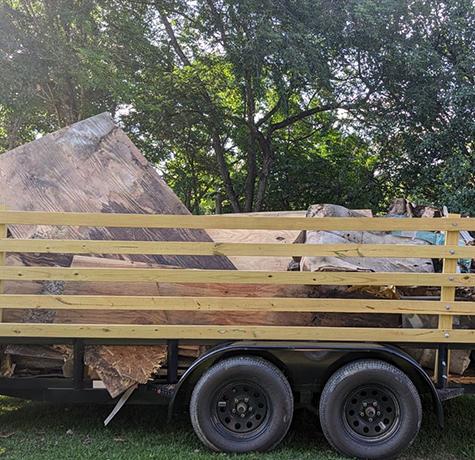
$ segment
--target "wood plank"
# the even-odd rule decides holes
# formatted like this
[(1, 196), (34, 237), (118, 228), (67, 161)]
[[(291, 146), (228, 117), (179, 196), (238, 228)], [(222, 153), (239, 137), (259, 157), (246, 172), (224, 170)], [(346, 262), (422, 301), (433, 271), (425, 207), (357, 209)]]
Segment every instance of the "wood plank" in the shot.
[(18, 225), (39, 225), (127, 228), (210, 229), (258, 229), (291, 230), (324, 230), (385, 231), (426, 230), (430, 231), (457, 230), (475, 231), (475, 218), (448, 218), (440, 219), (418, 218), (411, 219), (395, 218), (373, 218), (363, 217), (359, 218), (331, 217), (312, 219), (297, 217), (262, 217), (219, 215), (196, 216), (188, 215), (161, 215), (110, 213), (52, 212), (32, 211), (0, 211), (0, 222)]
[[(438, 329), (443, 330), (448, 338), (451, 334), (450, 330), (453, 329), (453, 316), (440, 314), (438, 318)], [(449, 286), (441, 286), (441, 302), (451, 302), (455, 300), (455, 287)], [(442, 272), (445, 274), (457, 273), (457, 259), (452, 259), (444, 258)], [(458, 245), (460, 235), (459, 231), (447, 231), (445, 234), (445, 246), (454, 245)], [(439, 362), (438, 357), (439, 350), (437, 353), (435, 374), (438, 375), (441, 371), (438, 365)], [(446, 368), (450, 370), (450, 352), (449, 350), (447, 358)], [(456, 214), (449, 214), (448, 218), (455, 218), (460, 216)]]
[[(451, 286), (441, 286), (441, 302), (453, 302), (455, 299), (455, 287)], [(443, 268), (442, 272), (445, 274), (453, 274), (457, 272), (457, 260), (455, 259), (444, 258), (443, 263)], [(459, 231), (446, 231), (445, 246), (451, 246), (458, 245), (460, 236)], [(453, 325), (453, 317), (449, 315), (440, 315), (438, 325), (439, 329), (452, 329)], [(458, 215), (450, 214), (449, 218), (459, 217)]]
[(356, 244), (315, 244), (263, 243), (185, 242), (118, 241), (91, 240), (87, 241), (83, 240), (19, 239), (0, 239), (0, 251), (7, 252), (36, 253), (81, 254), (136, 254), (159, 255), (203, 255), (267, 257), (320, 256), (350, 257), (419, 258), (445, 258), (449, 259), (468, 258), (475, 258), (475, 246), (468, 246), (448, 245), (444, 246), (418, 245)]
[[(86, 321), (94, 312), (102, 310), (56, 310), (57, 323), (79, 322), (84, 323), (101, 323), (108, 322), (112, 323), (135, 324), (229, 324), (298, 325), (302, 326), (311, 324), (313, 313), (254, 312), (253, 316), (245, 312), (235, 311), (218, 312), (214, 311), (157, 311), (121, 310), (107, 316), (101, 322), (98, 315), (94, 315), (94, 320)], [(64, 294), (77, 295), (149, 295), (153, 296), (160, 295), (186, 297), (192, 296), (219, 297), (227, 296), (256, 297), (308, 297), (313, 287), (308, 286), (264, 285), (246, 285), (219, 283), (201, 284), (157, 283), (158, 293), (144, 290), (140, 291), (133, 288), (147, 283), (114, 283), (114, 292), (108, 287), (112, 283), (96, 282), (80, 282), (75, 281), (65, 283)], [(117, 261), (102, 258), (81, 256), (75, 256), (73, 260), (73, 267), (91, 268), (96, 267), (112, 267), (117, 266)], [(7, 310), (9, 321), (16, 322), (14, 313), (22, 310)], [(130, 318), (127, 322), (126, 316)]]
[[(276, 244), (295, 243), (302, 231), (298, 230), (269, 230), (215, 229), (207, 229), (206, 231), (215, 242), (226, 243), (272, 243)], [(291, 256), (286, 256), (264, 257), (256, 255), (246, 256), (233, 255), (228, 257), (238, 270), (255, 270), (278, 271), (286, 271), (293, 260)], [(276, 212), (264, 212), (244, 214), (238, 214), (241, 215), (279, 217), (306, 217), (306, 211), (286, 211), (280, 212)]]
[(263, 340), (305, 340), (330, 341), (401, 342), (436, 343), (472, 343), (475, 339), (475, 330), (465, 330), (459, 329), (453, 331), (448, 339), (442, 330), (434, 329), (367, 328), (302, 327), (282, 326), (248, 326), (232, 325), (228, 326), (166, 325), (114, 325), (106, 324), (96, 325), (47, 324), (1, 323), (0, 327), (0, 336), (7, 337), (48, 337), (71, 338), (150, 339), (240, 340), (244, 339)]
[(265, 284), (325, 285), (368, 285), (423, 286), (475, 286), (475, 274), (410, 273), (390, 272), (385, 273), (365, 272), (274, 272), (221, 270), (134, 268), (133, 269), (121, 268), (114, 269), (102, 268), (25, 267), (0, 267), (0, 279), (7, 280), (23, 280), (27, 281), (42, 280), (87, 281), (112, 281), (116, 282), (125, 281), (133, 282), (206, 283)]
[(228, 310), (233, 311), (314, 312), (349, 313), (368, 313), (425, 314), (475, 315), (475, 302), (463, 301), (421, 301), (366, 299), (303, 298), (261, 297), (190, 297), (168, 296), (126, 296), (76, 295), (24, 295), (6, 294), (0, 296), (0, 308), (7, 309), (59, 309), (66, 310), (70, 309), (87, 310), (94, 309), (113, 310), (152, 310), (217, 311)]
[[(7, 238), (7, 225), (0, 222), (0, 238), (5, 239)], [(5, 266), (6, 264), (6, 252), (0, 249), (0, 266)], [(5, 281), (0, 279), (0, 295), (4, 293), (5, 291)], [(3, 312), (0, 308), (0, 322), (3, 321)], [(5, 210), (5, 206), (1, 205), (0, 206), (0, 211)]]

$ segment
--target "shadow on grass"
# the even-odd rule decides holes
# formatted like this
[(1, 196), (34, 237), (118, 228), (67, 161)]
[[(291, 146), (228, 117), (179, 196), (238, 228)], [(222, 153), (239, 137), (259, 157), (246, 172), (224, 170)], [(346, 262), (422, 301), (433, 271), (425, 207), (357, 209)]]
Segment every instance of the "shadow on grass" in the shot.
[[(155, 459), (160, 460), (224, 458), (294, 460), (298, 459), (329, 460), (342, 459), (337, 453), (332, 452), (321, 433), (315, 416), (307, 412), (298, 412), (288, 436), (280, 448), (268, 454), (227, 455), (210, 453), (196, 439), (186, 414), (182, 413), (169, 425), (166, 421), (166, 411), (163, 407), (145, 406), (126, 406), (108, 427), (104, 428), (102, 423), (111, 408), (102, 406), (66, 406), (29, 402), (3, 397), (0, 401), (0, 459), (33, 459), (37, 460), (50, 459)], [(403, 459), (429, 459), (434, 460), (475, 459), (475, 397), (465, 397), (446, 403), (446, 427), (443, 431), (437, 427), (435, 418), (430, 409), (426, 410), (422, 430), (414, 445), (403, 455)]]

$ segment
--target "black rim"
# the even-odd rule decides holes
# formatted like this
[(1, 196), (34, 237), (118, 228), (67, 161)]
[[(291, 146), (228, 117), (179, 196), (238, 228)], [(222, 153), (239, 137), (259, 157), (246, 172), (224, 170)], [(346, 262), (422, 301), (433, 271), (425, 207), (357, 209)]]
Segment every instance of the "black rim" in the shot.
[(344, 409), (344, 418), (346, 426), (352, 435), (370, 442), (382, 440), (392, 435), (397, 428), (400, 422), (400, 414), (399, 405), (393, 392), (388, 387), (373, 384), (360, 387), (349, 394), (345, 402)]
[(269, 415), (269, 408), (268, 397), (266, 393), (260, 386), (255, 383), (241, 381), (227, 384), (218, 389), (212, 399), (212, 413), (215, 424), (219, 427), (224, 427), (225, 431), (237, 435), (246, 435), (246, 437), (254, 435), (265, 427), (265, 423), (268, 419)]

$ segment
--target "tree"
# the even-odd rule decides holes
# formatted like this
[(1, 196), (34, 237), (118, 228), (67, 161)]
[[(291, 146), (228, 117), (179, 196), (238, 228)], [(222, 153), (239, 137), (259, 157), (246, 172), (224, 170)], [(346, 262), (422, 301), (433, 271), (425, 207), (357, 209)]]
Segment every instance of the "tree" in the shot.
[(0, 9), (0, 107), (5, 148), (11, 148), (33, 138), (38, 134), (54, 130), (105, 110), (115, 112), (120, 103), (127, 86), (121, 79), (119, 67), (125, 59), (129, 68), (134, 65), (135, 59), (128, 46), (131, 37), (135, 37), (134, 46), (138, 49), (145, 40), (145, 31), (140, 28), (140, 22), (132, 21), (130, 15), (125, 14), (119, 3), (90, 0), (31, 0), (27, 1), (5, 0)]
[[(183, 128), (186, 133), (193, 124), (209, 134), (209, 149), (213, 151), (223, 187), (233, 211), (263, 210), (269, 180), (278, 155), (276, 140), (283, 131), (305, 124), (316, 130), (324, 128), (321, 123), (334, 123), (338, 111), (351, 111), (368, 106), (372, 95), (378, 88), (378, 78), (368, 73), (351, 58), (353, 52), (340, 36), (348, 16), (346, 10), (328, 1), (314, 2), (209, 0), (194, 4), (184, 1), (157, 1), (153, 4), (162, 27), (157, 30), (156, 37), (164, 45), (168, 45), (174, 57), (173, 67), (159, 77), (164, 80), (168, 96), (164, 99), (162, 91), (146, 99), (145, 108), (139, 103), (133, 103), (137, 113), (133, 119), (144, 118), (143, 113), (149, 111), (149, 118), (154, 118), (155, 135), (153, 128), (146, 131), (158, 138), (171, 129), (178, 138)], [(332, 113), (332, 117), (317, 117), (324, 113)], [(313, 15), (315, 7), (323, 14)]]
[(474, 138), (475, 134), (475, 6), (472, 0), (455, 0), (450, 2), (437, 0), (421, 0), (409, 3), (403, 15), (398, 18), (400, 33), (390, 44), (385, 41), (379, 31), (384, 28), (388, 18), (377, 15), (372, 7), (360, 13), (374, 18), (363, 27), (355, 28), (353, 33), (366, 43), (372, 41), (375, 47), (384, 51), (384, 85), (388, 90), (388, 102), (365, 116), (366, 125), (372, 125), (371, 136), (373, 147), (378, 150), (380, 157), (379, 180), (390, 185), (393, 190), (416, 201), (428, 202), (439, 206), (446, 205), (453, 211), (475, 212), (474, 198), (475, 172)]
[(400, 194), (435, 204), (448, 204), (453, 210), (472, 210), (475, 180), (473, 173), (475, 22), (473, 0), (263, 0), (125, 0), (5, 0), (0, 13), (0, 149), (5, 150), (58, 127), (107, 109), (112, 112), (193, 212), (266, 210), (289, 207), (302, 208), (316, 201), (331, 201), (350, 206), (382, 208), (389, 199)]

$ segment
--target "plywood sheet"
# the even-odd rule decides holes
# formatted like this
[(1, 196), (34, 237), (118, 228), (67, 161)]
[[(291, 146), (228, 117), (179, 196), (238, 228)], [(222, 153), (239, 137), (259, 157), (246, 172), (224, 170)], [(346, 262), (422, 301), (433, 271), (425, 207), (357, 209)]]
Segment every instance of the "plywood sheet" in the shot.
[[(109, 114), (103, 113), (41, 138), (0, 155), (0, 202), (13, 210), (64, 211), (118, 213), (171, 214), (190, 214), (187, 209), (160, 176), (154, 166), (148, 162), (123, 131), (116, 126)], [(15, 238), (47, 238), (147, 240), (156, 241), (212, 241), (204, 230), (184, 229), (149, 229), (23, 226), (13, 226), (8, 229)], [(136, 261), (173, 265), (190, 268), (205, 268), (234, 269), (232, 263), (224, 256), (145, 256), (137, 255), (128, 257)], [(63, 263), (68, 264), (67, 258)]]

